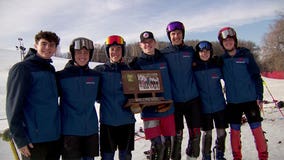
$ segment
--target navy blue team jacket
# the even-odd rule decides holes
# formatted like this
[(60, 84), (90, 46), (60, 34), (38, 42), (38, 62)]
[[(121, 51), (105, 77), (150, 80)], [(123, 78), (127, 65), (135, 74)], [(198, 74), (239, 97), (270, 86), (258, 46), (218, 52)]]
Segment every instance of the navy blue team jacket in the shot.
[(60, 97), (60, 103), (62, 123), (62, 135), (69, 135), (86, 136), (98, 133), (98, 118), (96, 110), (94, 105), (97, 98), (99, 87), (99, 82), (100, 78), (99, 73), (89, 68), (88, 66), (82, 67), (75, 66), (73, 61), (71, 59), (66, 65), (64, 69), (57, 72), (58, 84), (59, 91)]
[(193, 73), (192, 68), (192, 64), (194, 56), (194, 49), (190, 46), (185, 45), (181, 46), (175, 46), (171, 45), (160, 51), (164, 54), (169, 67), (169, 74), (170, 76), (173, 100), (176, 102), (186, 102), (198, 97), (199, 95), (195, 79)]
[[(163, 97), (167, 100), (173, 99), (172, 98), (171, 91), (170, 78), (169, 80), (168, 66), (165, 59), (161, 53), (160, 54), (159, 50), (155, 50), (155, 54), (153, 55), (148, 55), (144, 53), (142, 53), (141, 58), (140, 56), (133, 67), (134, 69), (151, 70), (160, 70), (163, 84), (164, 92), (162, 93), (157, 94), (157, 96), (162, 97)], [(141, 116), (144, 118), (159, 117), (163, 117), (174, 113), (174, 108), (172, 104), (170, 108), (168, 111), (164, 112), (157, 112), (155, 107), (147, 107), (143, 109)]]
[(117, 126), (135, 123), (135, 119), (134, 115), (129, 108), (125, 108), (124, 105), (126, 104), (127, 100), (127, 96), (123, 94), (123, 89), (121, 77), (121, 71), (124, 70), (129, 70), (129, 67), (124, 63), (114, 63), (106, 62), (105, 64), (97, 66), (95, 69), (96, 71), (100, 72), (101, 76), (101, 86), (99, 102), (100, 102), (100, 123), (107, 125), (113, 126)]
[(58, 105), (58, 96), (55, 73), (54, 67), (50, 63), (53, 61), (44, 59), (36, 55), (37, 51), (31, 48), (23, 61), (16, 64), (10, 69), (7, 82), (6, 112), (10, 130), (13, 138), (18, 148), (20, 148), (31, 143), (38, 143), (59, 140), (61, 132), (60, 121), (60, 113)]
[(202, 103), (202, 111), (207, 114), (217, 112), (225, 109), (225, 101), (224, 96), (222, 90), (222, 86), (220, 81), (223, 77), (222, 76), (222, 71), (220, 66), (218, 66), (212, 59), (206, 62), (199, 60), (197, 60), (194, 67), (193, 68), (195, 77), (200, 95)]
[(225, 83), (226, 92), (226, 96), (228, 103), (240, 103), (258, 100), (263, 100), (263, 86), (259, 68), (256, 63), (252, 55), (248, 49), (244, 48), (238, 48), (236, 54), (232, 57), (226, 52), (222, 55), (223, 61), (223, 72)]

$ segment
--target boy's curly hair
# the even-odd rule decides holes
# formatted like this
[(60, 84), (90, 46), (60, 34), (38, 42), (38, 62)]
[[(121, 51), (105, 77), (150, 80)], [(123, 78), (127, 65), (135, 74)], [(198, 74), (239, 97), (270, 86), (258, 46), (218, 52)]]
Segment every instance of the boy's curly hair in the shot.
[(60, 41), (60, 39), (57, 35), (56, 33), (48, 31), (41, 31), (35, 35), (35, 41), (37, 44), (39, 40), (40, 42), (40, 39), (45, 39), (50, 42), (55, 42), (56, 46), (58, 46)]

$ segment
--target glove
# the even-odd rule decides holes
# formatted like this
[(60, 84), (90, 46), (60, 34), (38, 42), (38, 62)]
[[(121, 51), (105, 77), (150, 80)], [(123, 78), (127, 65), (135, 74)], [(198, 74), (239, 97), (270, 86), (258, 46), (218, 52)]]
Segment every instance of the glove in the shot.
[(131, 110), (133, 114), (140, 113), (142, 112), (142, 108), (139, 103), (133, 103), (130, 107)]
[(131, 61), (131, 62), (128, 63), (128, 66), (133, 69), (138, 69), (136, 63), (138, 59), (138, 57), (134, 57)]
[(170, 109), (170, 104), (162, 104), (157, 106), (157, 111), (160, 112), (165, 112)]

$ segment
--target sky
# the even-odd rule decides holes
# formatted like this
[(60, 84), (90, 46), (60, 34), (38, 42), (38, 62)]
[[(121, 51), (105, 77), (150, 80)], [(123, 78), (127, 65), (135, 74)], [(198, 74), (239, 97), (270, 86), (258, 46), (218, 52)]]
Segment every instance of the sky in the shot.
[(134, 43), (139, 41), (139, 36), (141, 32), (148, 30), (153, 32), (157, 40), (164, 41), (168, 41), (166, 34), (166, 27), (169, 22), (178, 20), (184, 23), (186, 30), (185, 40), (203, 40), (216, 41), (219, 29), (226, 26), (231, 26), (235, 28), (239, 39), (253, 41), (258, 45), (262, 45), (262, 40), (265, 34), (269, 32), (270, 27), (278, 18), (280, 14), (284, 14), (284, 0), (220, 0), (216, 1), (208, 0), (178, 0), (174, 1), (168, 0), (83, 0), (79, 1), (75, 0), (24, 0), (0, 0), (0, 18), (1, 22), (0, 29), (0, 48), (16, 50), (15, 46), (19, 45), (18, 38), (23, 38), (23, 44), (26, 48), (33, 47), (34, 41), (34, 35), (41, 30), (46, 30), (56, 32), (61, 39), (60, 48), (62, 52), (68, 51), (68, 47), (72, 39), (79, 37), (86, 37), (91, 39), (96, 43), (102, 45), (107, 37), (114, 34), (120, 35), (125, 39), (126, 43)]
[[(264, 120), (262, 123), (262, 127), (265, 132), (265, 135), (268, 141), (269, 160), (278, 160), (283, 159), (284, 155), (284, 138), (283, 133), (284, 123), (284, 116), (279, 112), (278, 108), (275, 108), (273, 103), (264, 105), (264, 114), (262, 114)], [(8, 128), (5, 110), (6, 102), (6, 85), (9, 68), (15, 63), (20, 61), (20, 57), (18, 51), (9, 51), (0, 49), (0, 58), (1, 56), (0, 70), (0, 133), (2, 133), (4, 129)], [(243, 155), (243, 159), (248, 160), (257, 160), (257, 154), (253, 137), (251, 132), (247, 123), (241, 126), (242, 151)], [(263, 77), (264, 80), (274, 98), (279, 101), (284, 101), (284, 84), (284, 80), (274, 79)], [(150, 142), (142, 138), (135, 136), (135, 149), (132, 153), (133, 157), (133, 160), (146, 160), (145, 155), (142, 153), (150, 148)], [(3, 160), (13, 159), (9, 144), (5, 142), (0, 138), (0, 159)], [(62, 70), (68, 60), (63, 58), (53, 57), (53, 64), (57, 70)], [(231, 151), (230, 142), (229, 129), (227, 129), (226, 147), (225, 156), (228, 160), (232, 159), (232, 155)], [(184, 136), (182, 146), (182, 160), (186, 159), (185, 155), (185, 151), (187, 146), (188, 135), (188, 131), (184, 128)], [(140, 127), (143, 127), (143, 122), (141, 119), (139, 114), (135, 114), (136, 120), (135, 131), (138, 131)], [(264, 100), (273, 101), (267, 89), (264, 87)], [(91, 69), (99, 63), (92, 62), (90, 63)], [(96, 103), (97, 114), (98, 113), (99, 105)], [(215, 138), (212, 142), (212, 147), (214, 147)], [(213, 137), (216, 137), (215, 131), (213, 131)], [(139, 136), (144, 136), (144, 134), (139, 132)], [(280, 109), (284, 114), (284, 107)], [(117, 153), (115, 160), (118, 160)], [(199, 156), (198, 160), (201, 160), (201, 156)]]

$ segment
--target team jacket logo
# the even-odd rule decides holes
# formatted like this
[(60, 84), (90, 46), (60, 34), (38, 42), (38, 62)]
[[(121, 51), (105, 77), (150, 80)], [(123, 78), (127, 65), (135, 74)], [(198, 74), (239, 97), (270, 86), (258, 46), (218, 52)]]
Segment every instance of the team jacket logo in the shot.
[(190, 57), (190, 53), (188, 52), (182, 52), (182, 54), (184, 58), (189, 57)]
[(212, 79), (219, 79), (219, 78), (218, 74), (214, 73), (212, 73), (211, 76)]
[(88, 85), (93, 84), (95, 84), (95, 79), (92, 77), (88, 77), (86, 80), (86, 84)]
[(162, 69), (166, 69), (166, 67), (165, 63), (161, 63), (160, 66), (161, 71)]
[(236, 63), (242, 64), (246, 63), (245, 59), (241, 57), (241, 58), (236, 59)]

